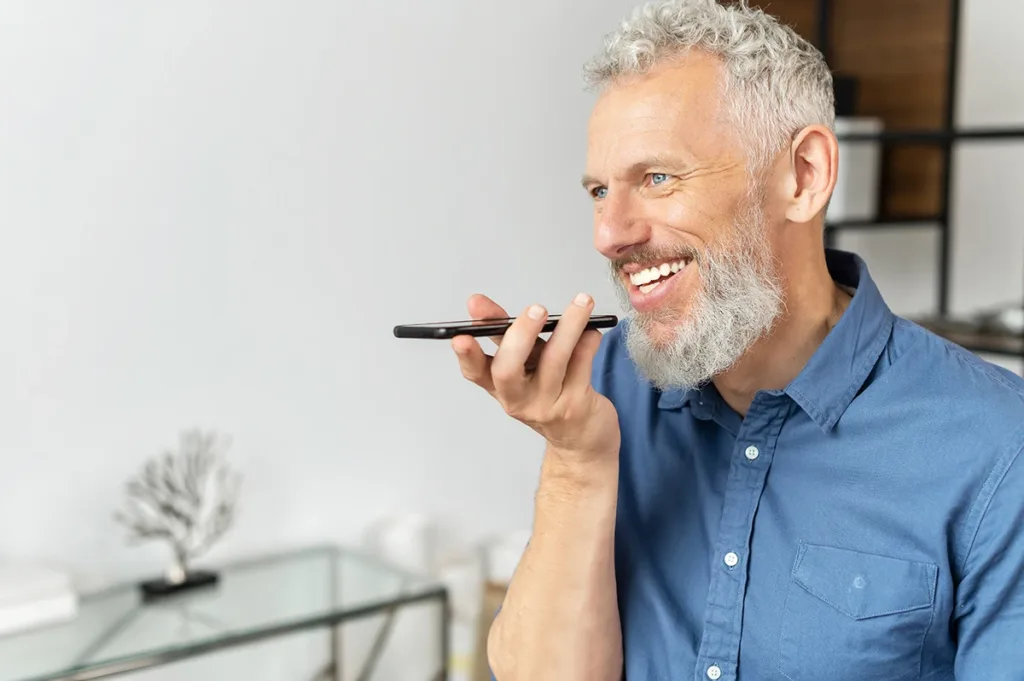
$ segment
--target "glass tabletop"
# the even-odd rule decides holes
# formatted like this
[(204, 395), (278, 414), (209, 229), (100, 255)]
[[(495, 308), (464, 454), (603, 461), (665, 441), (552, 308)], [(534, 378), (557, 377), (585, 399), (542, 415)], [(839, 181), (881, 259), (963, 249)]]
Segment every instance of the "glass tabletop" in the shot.
[(66, 623), (0, 638), (0, 681), (47, 681), (71, 674), (120, 666), (145, 666), (146, 660), (164, 657), (178, 657), (311, 627), (330, 624), (402, 603), (443, 595), (443, 584), (412, 575), (369, 556), (331, 547), (322, 547), (238, 564), (221, 568), (218, 584), (153, 602), (143, 602), (137, 584), (128, 584), (82, 598), (76, 618)]

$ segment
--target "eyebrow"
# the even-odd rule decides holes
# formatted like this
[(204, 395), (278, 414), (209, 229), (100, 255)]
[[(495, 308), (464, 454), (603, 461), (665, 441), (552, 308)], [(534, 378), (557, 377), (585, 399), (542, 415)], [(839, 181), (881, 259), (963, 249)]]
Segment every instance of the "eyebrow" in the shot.
[[(635, 175), (642, 170), (654, 167), (669, 170), (683, 171), (687, 165), (680, 159), (663, 155), (653, 155), (633, 162), (626, 170), (624, 175), (629, 176)], [(603, 183), (593, 175), (584, 174), (581, 180), (581, 184), (585, 188), (589, 185), (602, 185)]]

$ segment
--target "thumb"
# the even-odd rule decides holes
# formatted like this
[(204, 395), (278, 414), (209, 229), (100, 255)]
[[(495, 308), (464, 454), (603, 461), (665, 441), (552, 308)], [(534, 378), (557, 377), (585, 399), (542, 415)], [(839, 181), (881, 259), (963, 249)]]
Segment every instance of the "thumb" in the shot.
[[(502, 307), (486, 296), (479, 294), (474, 294), (469, 299), (467, 303), (467, 308), (471, 319), (506, 318), (510, 316)], [(500, 346), (500, 337), (492, 337), (489, 339), (495, 346)]]

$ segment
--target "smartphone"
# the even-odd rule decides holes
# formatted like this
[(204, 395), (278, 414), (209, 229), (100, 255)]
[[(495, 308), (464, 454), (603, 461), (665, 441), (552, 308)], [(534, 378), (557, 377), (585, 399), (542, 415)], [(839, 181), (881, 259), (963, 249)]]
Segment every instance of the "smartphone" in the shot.
[[(458, 335), (468, 335), (478, 337), (494, 337), (503, 335), (515, 320), (515, 318), (500, 318), (496, 319), (465, 320), (457, 321), (398, 325), (394, 327), (394, 336), (398, 338), (439, 339), (450, 339)], [(614, 315), (594, 315), (589, 318), (586, 329), (596, 329), (611, 328), (617, 325), (619, 319)], [(550, 315), (540, 333), (548, 333), (554, 330), (561, 315)]]

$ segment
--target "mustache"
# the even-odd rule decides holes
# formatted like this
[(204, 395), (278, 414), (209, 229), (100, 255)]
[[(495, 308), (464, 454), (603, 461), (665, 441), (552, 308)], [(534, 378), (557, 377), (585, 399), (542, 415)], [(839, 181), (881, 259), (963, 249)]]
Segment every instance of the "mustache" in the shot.
[(611, 261), (612, 269), (617, 270), (629, 264), (644, 264), (654, 262), (668, 262), (686, 259), (690, 260), (700, 265), (705, 262), (705, 252), (684, 244), (670, 249), (647, 247), (642, 247), (632, 252), (628, 256)]

